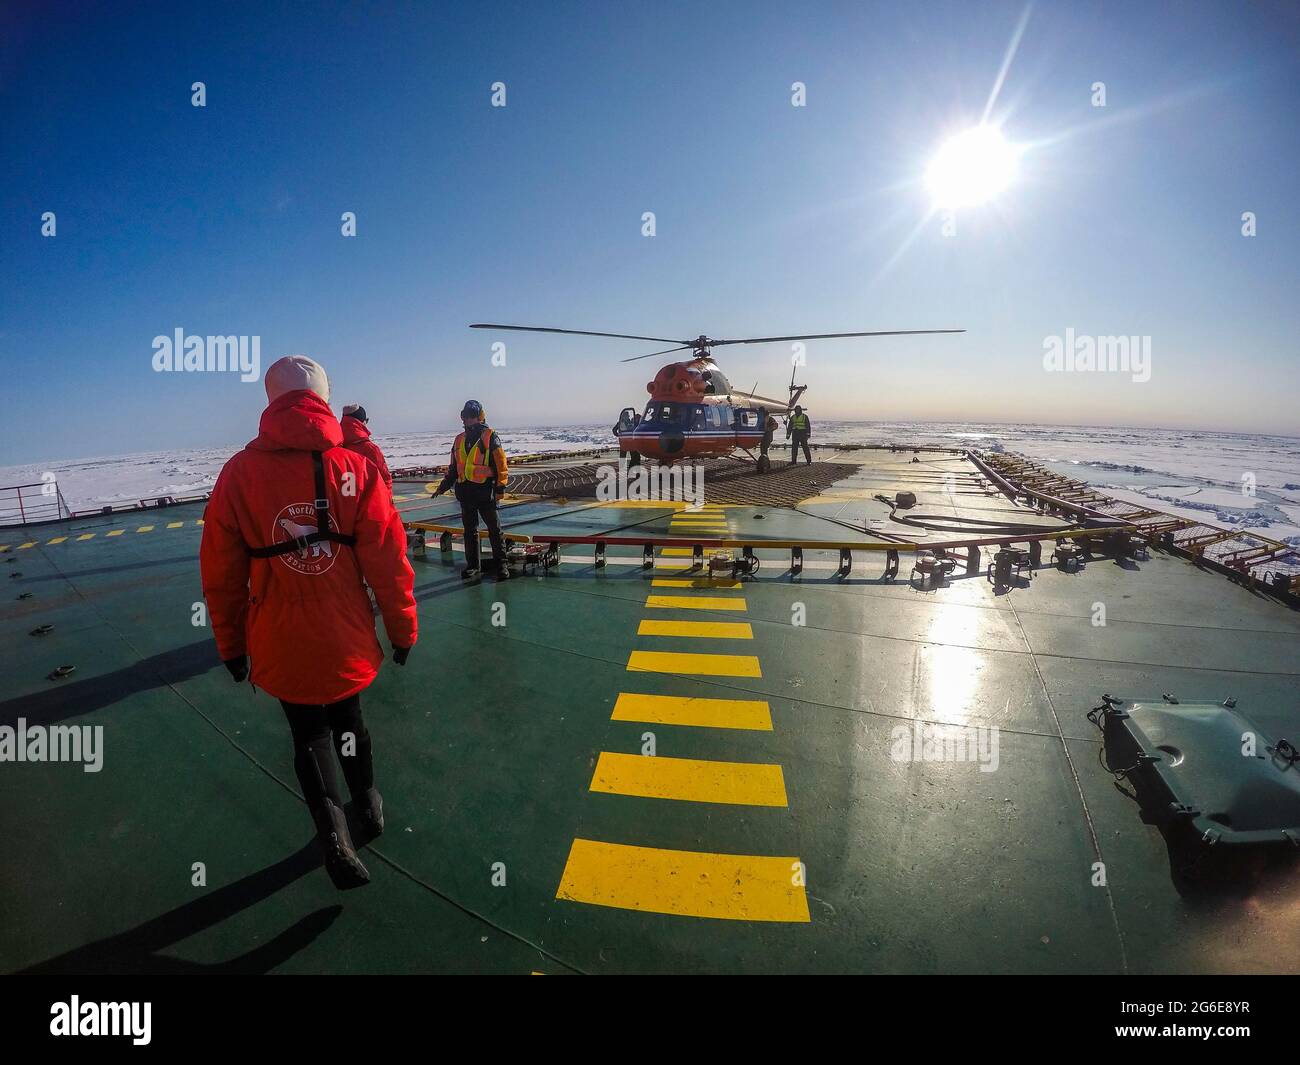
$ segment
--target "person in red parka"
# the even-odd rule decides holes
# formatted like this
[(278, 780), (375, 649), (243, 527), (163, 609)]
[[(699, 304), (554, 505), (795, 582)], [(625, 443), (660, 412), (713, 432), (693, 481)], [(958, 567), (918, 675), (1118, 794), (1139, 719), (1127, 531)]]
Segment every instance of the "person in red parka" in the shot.
[(362, 455), (375, 464), (386, 487), (391, 491), (393, 479), (382, 450), (372, 441), (366, 409), (357, 403), (343, 407), (343, 416), (340, 421), (343, 433), (343, 447)]
[(383, 830), (382, 798), (374, 787), (371, 742), (361, 715), (360, 694), (374, 679), (384, 658), (365, 584), (371, 587), (398, 665), (403, 665), (417, 638), (417, 615), (404, 529), (378, 471), (367, 459), (343, 447), (343, 430), (328, 406), (329, 384), (322, 366), (297, 354), (275, 362), (264, 375), (268, 401), (257, 437), (227, 462), (217, 480), (205, 512), (200, 557), (202, 584), (218, 652), (237, 683), (247, 678), (280, 700), (293, 736), (295, 770), (324, 851), (327, 871), (339, 888), (361, 886), (370, 878), (353, 845), (336, 781), (333, 742), (358, 814), (371, 837)]

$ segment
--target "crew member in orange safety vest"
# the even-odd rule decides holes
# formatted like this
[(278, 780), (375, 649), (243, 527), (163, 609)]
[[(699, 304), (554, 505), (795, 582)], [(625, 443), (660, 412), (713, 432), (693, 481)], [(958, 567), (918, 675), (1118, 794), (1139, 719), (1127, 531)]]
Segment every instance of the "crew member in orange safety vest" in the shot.
[(497, 512), (497, 499), (504, 493), (508, 478), (507, 460), (496, 433), (486, 425), (483, 406), (477, 400), (468, 400), (460, 414), (465, 429), (455, 439), (447, 472), (433, 496), (438, 497), (455, 484), (455, 494), (461, 509), (466, 561), (461, 579), (472, 580), (480, 578), (480, 546), (478, 528), (480, 516), (488, 531), (497, 581), (510, 578)]

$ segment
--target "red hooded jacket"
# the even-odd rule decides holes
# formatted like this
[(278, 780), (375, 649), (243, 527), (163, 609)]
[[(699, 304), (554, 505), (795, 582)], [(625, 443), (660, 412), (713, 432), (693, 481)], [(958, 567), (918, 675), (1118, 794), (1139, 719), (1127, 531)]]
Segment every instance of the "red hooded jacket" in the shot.
[[(371, 684), (384, 658), (364, 582), (372, 588), (392, 645), (412, 647), (417, 638), (417, 615), (403, 526), (376, 469), (366, 459), (341, 447), (343, 431), (326, 403), (311, 391), (299, 390), (280, 396), (263, 411), (258, 437), (228, 461), (217, 479), (206, 510), (200, 554), (202, 585), (220, 658), (226, 660), (249, 654), (251, 680), (273, 696), (292, 703), (329, 704), (346, 698)], [(313, 450), (322, 452), (329, 511), (338, 531), (356, 536), (355, 547), (322, 540), (307, 549), (267, 558), (251, 558), (247, 548), (266, 547), (316, 530)]]
[(375, 464), (385, 484), (391, 491), (393, 480), (382, 451), (371, 439), (371, 431), (366, 423), (350, 415), (344, 415), (341, 421), (344, 447), (365, 457)]

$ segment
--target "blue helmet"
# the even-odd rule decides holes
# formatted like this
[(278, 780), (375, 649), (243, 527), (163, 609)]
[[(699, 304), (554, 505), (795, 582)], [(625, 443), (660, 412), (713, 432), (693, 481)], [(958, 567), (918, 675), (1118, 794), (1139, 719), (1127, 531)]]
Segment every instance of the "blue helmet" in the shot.
[(461, 412), (461, 418), (478, 418), (483, 416), (483, 406), (476, 400), (471, 400), (467, 400)]

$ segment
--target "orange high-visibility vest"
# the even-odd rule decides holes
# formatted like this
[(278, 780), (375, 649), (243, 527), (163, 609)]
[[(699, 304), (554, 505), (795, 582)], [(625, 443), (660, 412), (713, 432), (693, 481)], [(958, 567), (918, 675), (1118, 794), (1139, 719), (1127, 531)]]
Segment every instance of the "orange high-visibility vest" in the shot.
[[(459, 434), (456, 441), (456, 456), (458, 481), (482, 484), (494, 479), (494, 473), (491, 452), (496, 443), (491, 429), (485, 428), (474, 446), (468, 450), (465, 445), (465, 432)], [(502, 485), (506, 484), (507, 470), (503, 468), (495, 473), (495, 479)]]

